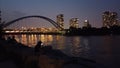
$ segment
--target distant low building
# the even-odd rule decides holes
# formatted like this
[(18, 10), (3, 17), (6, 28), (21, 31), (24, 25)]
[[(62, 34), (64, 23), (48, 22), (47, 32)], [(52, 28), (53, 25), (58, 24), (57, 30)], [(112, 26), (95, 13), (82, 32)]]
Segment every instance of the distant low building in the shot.
[(85, 20), (84, 23), (83, 27), (89, 28), (90, 26), (91, 28), (91, 23), (90, 25), (89, 20)]

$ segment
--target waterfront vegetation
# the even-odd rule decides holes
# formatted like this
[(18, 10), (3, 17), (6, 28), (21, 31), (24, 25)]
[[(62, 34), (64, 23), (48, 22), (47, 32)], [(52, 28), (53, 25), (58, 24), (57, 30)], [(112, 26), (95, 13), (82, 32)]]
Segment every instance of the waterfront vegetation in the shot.
[(66, 30), (66, 35), (72, 35), (70, 36), (75, 35), (120, 35), (120, 26), (111, 26), (110, 28), (104, 27), (99, 28), (91, 27), (75, 28), (71, 27), (70, 28)]

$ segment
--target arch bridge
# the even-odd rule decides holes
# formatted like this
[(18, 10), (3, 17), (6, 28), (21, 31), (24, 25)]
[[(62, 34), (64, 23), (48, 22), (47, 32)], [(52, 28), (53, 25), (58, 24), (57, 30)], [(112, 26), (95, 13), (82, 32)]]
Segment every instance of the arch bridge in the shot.
[(27, 16), (16, 19), (6, 23), (7, 24), (4, 24), (3, 28), (4, 28), (18, 21), (28, 18), (40, 18), (46, 20), (59, 30), (64, 30), (64, 28), (59, 25), (61, 24), (57, 23), (51, 19), (47, 17), (36, 15), (32, 15), (34, 16)]

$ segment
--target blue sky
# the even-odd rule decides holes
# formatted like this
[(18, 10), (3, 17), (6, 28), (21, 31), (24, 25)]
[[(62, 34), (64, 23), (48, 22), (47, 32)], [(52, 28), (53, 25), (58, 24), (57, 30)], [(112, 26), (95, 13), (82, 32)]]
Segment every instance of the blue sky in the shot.
[[(10, 21), (17, 18), (30, 15), (39, 15), (48, 17), (54, 20), (56, 20), (56, 15), (60, 14), (64, 14), (65, 22), (65, 28), (68, 28), (69, 23), (69, 19), (73, 18), (76, 17), (74, 18), (79, 18), (79, 22), (80, 26), (82, 26), (85, 19), (88, 19), (89, 20), (91, 25), (95, 27), (101, 27), (102, 25), (102, 13), (105, 11), (117, 12), (120, 17), (120, 0), (0, 0), (0, 9), (2, 12), (2, 16), (3, 20), (8, 21)], [(47, 23), (46, 25), (48, 25)]]

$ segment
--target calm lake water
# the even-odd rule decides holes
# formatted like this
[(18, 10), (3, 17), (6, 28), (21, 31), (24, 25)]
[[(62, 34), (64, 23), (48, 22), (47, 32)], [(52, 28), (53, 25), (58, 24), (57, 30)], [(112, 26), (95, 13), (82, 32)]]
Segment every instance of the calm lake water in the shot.
[[(25, 35), (14, 35), (16, 40), (19, 42), (20, 42), (26, 45), (26, 46), (33, 47), (36, 45), (39, 40), (41, 40), (43, 42), (44, 46), (51, 46), (55, 49), (59, 49), (60, 50), (66, 54), (70, 56), (83, 57), (94, 60), (99, 64), (97, 67), (98, 68), (120, 68), (120, 36), (67, 36), (51, 35), (29, 35), (23, 34)], [(12, 36), (11, 34), (10, 36)]]

